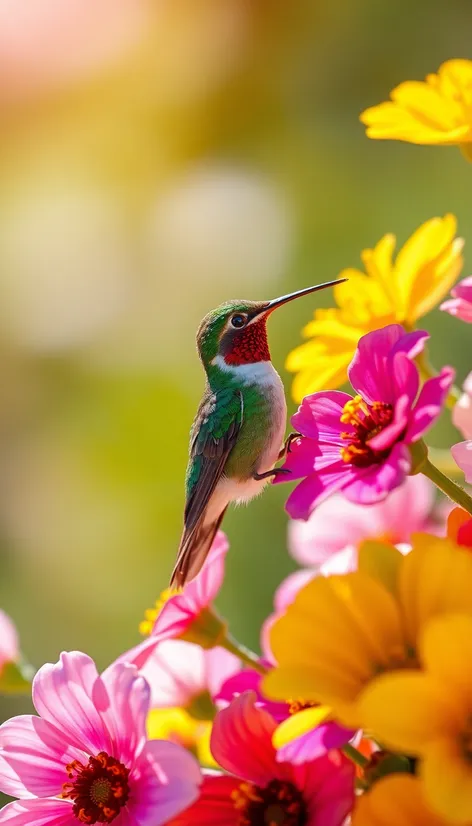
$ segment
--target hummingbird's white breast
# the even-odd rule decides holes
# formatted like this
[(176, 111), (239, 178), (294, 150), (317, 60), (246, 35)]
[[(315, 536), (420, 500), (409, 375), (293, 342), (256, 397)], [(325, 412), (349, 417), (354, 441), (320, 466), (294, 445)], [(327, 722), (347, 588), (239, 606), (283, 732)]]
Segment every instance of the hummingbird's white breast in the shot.
[[(222, 356), (217, 355), (213, 361), (220, 369), (230, 373), (235, 377), (240, 385), (256, 385), (260, 388), (267, 400), (271, 411), (265, 444), (259, 455), (258, 461), (255, 467), (256, 473), (262, 473), (273, 468), (278, 458), (285, 436), (287, 412), (284, 387), (279, 375), (270, 361), (262, 361), (238, 365), (228, 365)], [(218, 495), (228, 501), (246, 502), (258, 495), (271, 479), (257, 480), (253, 479), (241, 480), (223, 477), (218, 485)]]

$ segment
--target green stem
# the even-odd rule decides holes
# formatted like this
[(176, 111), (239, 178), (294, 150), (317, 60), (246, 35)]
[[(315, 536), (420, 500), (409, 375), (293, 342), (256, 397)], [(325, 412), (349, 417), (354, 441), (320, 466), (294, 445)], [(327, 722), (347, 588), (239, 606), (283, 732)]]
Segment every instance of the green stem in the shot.
[[(420, 374), (423, 380), (427, 380), (438, 376), (438, 373), (429, 360), (426, 348), (425, 350), (416, 357), (416, 361), (420, 371)], [(447, 407), (451, 409), (455, 406), (461, 395), (461, 391), (457, 386), (453, 385), (450, 390), (446, 400)]]
[(364, 755), (353, 746), (348, 743), (341, 748), (342, 752), (355, 764), (361, 768), (364, 768), (368, 765), (369, 761)]
[(421, 472), (426, 476), (442, 491), (452, 500), (465, 510), (472, 515), (472, 499), (463, 488), (444, 474), (427, 459), (421, 467)]
[(218, 644), (237, 657), (245, 664), (257, 671), (262, 675), (267, 674), (267, 669), (260, 661), (256, 654), (234, 639), (231, 635), (227, 634), (225, 638)]

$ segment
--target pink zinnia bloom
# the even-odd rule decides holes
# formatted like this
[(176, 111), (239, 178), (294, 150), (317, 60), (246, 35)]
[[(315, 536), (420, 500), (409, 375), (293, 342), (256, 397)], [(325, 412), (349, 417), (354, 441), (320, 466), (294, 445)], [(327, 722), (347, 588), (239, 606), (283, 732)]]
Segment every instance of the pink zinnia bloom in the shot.
[(332, 494), (340, 490), (351, 501), (363, 504), (372, 504), (385, 498), (389, 492), (400, 485), (411, 470), (410, 445), (418, 441), (439, 415), (454, 377), (453, 368), (444, 368), (438, 376), (425, 382), (419, 394), (419, 373), (413, 359), (420, 353), (429, 334), (421, 332), (406, 333), (400, 325), (391, 325), (367, 334), (361, 338), (348, 371), (350, 381), (357, 394), (355, 398), (340, 391), (319, 392), (306, 397), (292, 419), (292, 424), (302, 435), (293, 444), (284, 466), (291, 471), (293, 479), (303, 479), (288, 499), (286, 509), (293, 518), (307, 519), (314, 508)]
[(278, 762), (272, 740), (276, 725), (270, 714), (256, 706), (254, 695), (250, 692), (236, 699), (216, 717), (212, 732), (211, 745), (214, 758), (231, 776), (216, 775), (204, 777), (200, 799), (173, 822), (171, 826), (257, 826), (261, 824), (282, 823), (292, 826), (341, 826), (354, 804), (355, 768), (340, 752), (333, 750), (327, 755), (302, 766), (296, 766), (289, 762)]
[(456, 444), (451, 447), (451, 452), (454, 459), (457, 464), (464, 473), (466, 482), (472, 485), (472, 440), (468, 440)]
[(180, 591), (165, 591), (162, 595), (162, 606), (155, 612), (157, 615), (151, 629), (149, 638), (121, 656), (118, 661), (132, 663), (142, 668), (157, 647), (162, 641), (170, 639), (181, 639), (196, 643), (205, 648), (211, 648), (218, 645), (218, 638), (226, 634), (226, 625), (218, 616), (211, 606), (219, 591), (224, 580), (225, 560), (229, 547), (225, 533), (218, 531), (211, 549), (199, 574)]
[(2, 670), (7, 663), (13, 663), (18, 661), (19, 657), (19, 648), (17, 631), (12, 621), (4, 611), (0, 610), (0, 675)]
[(472, 439), (472, 371), (467, 377), (463, 385), (463, 393), (454, 407), (452, 414), (452, 419), (453, 423), (465, 439)]
[(20, 826), (76, 826), (80, 824), (113, 823), (117, 826), (161, 826), (196, 799), (201, 778), (197, 762), (182, 748), (166, 741), (147, 741), (145, 729), (150, 697), (149, 685), (133, 666), (117, 663), (99, 677), (93, 660), (79, 652), (62, 653), (59, 663), (43, 665), (33, 681), (33, 701), (39, 716), (27, 715), (12, 718), (0, 727), (0, 790), (21, 799), (5, 806), (0, 812), (0, 822)]
[(472, 323), (472, 276), (469, 276), (458, 283), (451, 291), (452, 299), (448, 299), (440, 305), (440, 309), (447, 312), (453, 316), (455, 316), (468, 323)]
[(384, 500), (368, 507), (350, 501), (339, 494), (334, 495), (320, 504), (311, 514), (308, 521), (290, 520), (288, 528), (288, 543), (290, 553), (299, 564), (314, 569), (322, 574), (345, 573), (357, 567), (357, 550), (360, 543), (369, 539), (378, 539), (397, 545), (408, 545), (414, 532), (437, 532), (439, 527), (434, 520), (433, 510), (435, 499), (434, 485), (420, 473), (408, 478)]
[(240, 660), (234, 655), (221, 648), (206, 650), (197, 645), (179, 640), (167, 640), (158, 645), (153, 655), (140, 672), (146, 679), (151, 687), (151, 702), (153, 707), (159, 708), (188, 707), (200, 697), (205, 695), (213, 701), (218, 696), (221, 688), (225, 681), (241, 670)]

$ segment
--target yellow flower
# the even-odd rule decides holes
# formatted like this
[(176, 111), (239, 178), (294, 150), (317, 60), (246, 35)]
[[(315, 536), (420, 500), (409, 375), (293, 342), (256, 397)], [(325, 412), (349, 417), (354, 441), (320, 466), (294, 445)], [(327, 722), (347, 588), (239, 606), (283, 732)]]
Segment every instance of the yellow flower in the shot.
[(452, 613), (431, 620), (425, 628), (420, 640), (419, 651), (423, 671), (415, 672), (407, 671), (402, 674), (387, 675), (374, 683), (363, 697), (363, 716), (367, 724), (386, 745), (420, 758), (419, 772), (424, 784), (425, 796), (428, 802), (437, 813), (458, 823), (472, 822), (472, 682), (470, 672), (472, 657), (472, 618), (470, 614)]
[(148, 735), (149, 739), (162, 739), (169, 740), (184, 747), (193, 753), (202, 765), (210, 767), (217, 766), (210, 752), (210, 738), (212, 726), (212, 721), (196, 719), (186, 709), (179, 707), (172, 708), (154, 709), (149, 713), (147, 723)]
[(394, 235), (385, 235), (374, 248), (364, 250), (361, 255), (365, 270), (344, 269), (339, 276), (349, 278), (348, 282), (334, 288), (334, 295), (338, 308), (315, 310), (315, 319), (304, 328), (303, 335), (311, 340), (294, 349), (287, 358), (286, 368), (296, 374), (293, 385), (293, 398), (298, 402), (307, 394), (340, 386), (346, 379), (346, 371), (354, 353), (359, 338), (370, 331), (394, 323), (400, 323), (411, 329), (417, 320), (433, 309), (448, 292), (460, 273), (463, 263), (462, 252), (464, 240), (455, 237), (457, 223), (454, 215), (448, 214), (441, 218), (434, 218), (421, 225), (401, 248), (394, 261), (393, 256), (396, 240)]
[(402, 83), (391, 92), (391, 100), (367, 109), (361, 114), (360, 119), (367, 127), (367, 136), (374, 139), (394, 139), (416, 144), (437, 145), (459, 145), (471, 160), (470, 152), (472, 141), (472, 61), (461, 59), (447, 61), (440, 66), (437, 74), (427, 75), (425, 82), (409, 81)]
[(351, 820), (351, 826), (451, 826), (451, 822), (443, 819), (431, 811), (425, 799), (423, 786), (419, 778), (409, 774), (392, 774), (376, 782), (371, 791), (358, 796)]
[(405, 557), (391, 545), (375, 542), (364, 543), (359, 552), (359, 571), (350, 574), (315, 578), (304, 587), (282, 617), (275, 622), (270, 633), (270, 643), (277, 665), (263, 680), (264, 693), (275, 699), (302, 696), (306, 702), (320, 703), (331, 708), (335, 718), (349, 727), (364, 728), (362, 697), (369, 685), (385, 673), (407, 668), (417, 668), (417, 642), (420, 631), (433, 616), (450, 611), (472, 612), (472, 556), (469, 550), (460, 547), (450, 540), (419, 534), (413, 538), (413, 550)]

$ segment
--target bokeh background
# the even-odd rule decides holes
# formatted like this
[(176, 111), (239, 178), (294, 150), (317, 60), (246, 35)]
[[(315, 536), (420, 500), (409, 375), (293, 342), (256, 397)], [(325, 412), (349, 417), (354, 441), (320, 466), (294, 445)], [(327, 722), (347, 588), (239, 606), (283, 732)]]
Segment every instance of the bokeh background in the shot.
[[(457, 150), (367, 141), (357, 116), (363, 108), (381, 101), (399, 81), (423, 77), (450, 57), (471, 57), (472, 6), (468, 0), (397, 0), (396, 4), (365, 0), (84, 0), (1, 0), (0, 19), (0, 604), (17, 622), (25, 655), (36, 665), (56, 658), (61, 649), (83, 649), (104, 666), (138, 640), (138, 620), (166, 585), (180, 535), (188, 433), (204, 382), (194, 345), (195, 328), (205, 311), (231, 297), (267, 298), (336, 276), (342, 267), (359, 265), (359, 252), (389, 231), (402, 241), (431, 216), (454, 212), (466, 242), (466, 275), (472, 262), (472, 172)], [(278, 582), (293, 567), (286, 550), (285, 490), (282, 485), (224, 520), (232, 548), (220, 604), (237, 636), (254, 647)], [(472, 366), (469, 327), (437, 311), (427, 319), (435, 364), (455, 363), (461, 380)], [(270, 320), (271, 351), (289, 392), (290, 380), (283, 367), (286, 353), (300, 341), (300, 327), (310, 319), (314, 303), (308, 298), (284, 309)], [(30, 709), (27, 698), (1, 700), (0, 717)], [(445, 445), (455, 434), (446, 420), (432, 434), (436, 445)]]

